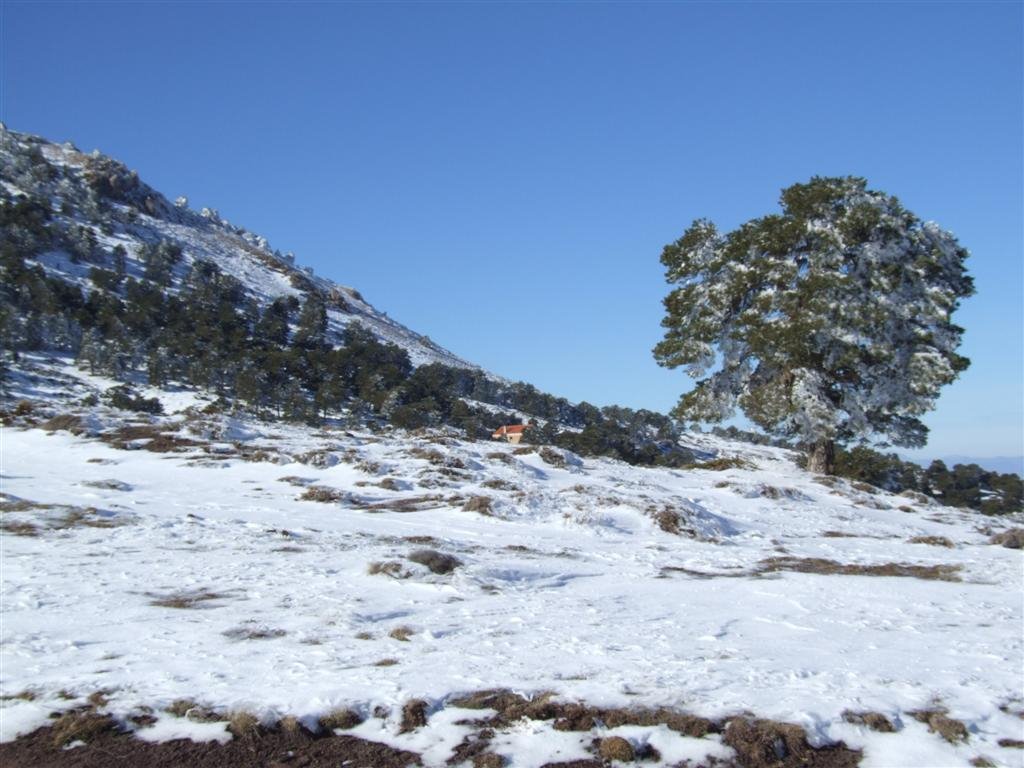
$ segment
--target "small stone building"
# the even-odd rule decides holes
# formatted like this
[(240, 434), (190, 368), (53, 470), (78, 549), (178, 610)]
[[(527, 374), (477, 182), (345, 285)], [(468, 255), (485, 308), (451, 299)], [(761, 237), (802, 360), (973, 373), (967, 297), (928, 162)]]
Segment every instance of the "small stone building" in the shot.
[(523, 433), (527, 426), (525, 425), (506, 425), (496, 429), (492, 435), (492, 439), (497, 440), (503, 439), (512, 444), (517, 444), (521, 441)]

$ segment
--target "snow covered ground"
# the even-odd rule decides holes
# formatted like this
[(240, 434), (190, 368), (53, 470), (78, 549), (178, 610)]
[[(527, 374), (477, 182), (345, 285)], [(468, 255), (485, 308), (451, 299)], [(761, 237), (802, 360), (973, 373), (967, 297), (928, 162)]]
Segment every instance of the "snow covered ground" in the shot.
[[(230, 738), (223, 723), (197, 723), (164, 711), (181, 698), (224, 712), (251, 711), (268, 722), (293, 714), (309, 724), (338, 707), (353, 707), (368, 719), (349, 733), (419, 752), (427, 765), (442, 765), (472, 727), (456, 722), (480, 714), (449, 705), (458, 696), (496, 687), (604, 707), (666, 706), (714, 719), (745, 712), (804, 727), (813, 745), (839, 740), (864, 751), (862, 766), (959, 766), (983, 756), (996, 765), (1023, 765), (1022, 750), (997, 744), (1022, 738), (1022, 552), (989, 545), (990, 534), (1008, 522), (815, 477), (795, 468), (789, 452), (692, 435), (693, 448), (740, 461), (722, 471), (654, 469), (494, 443), (466, 443), (441, 434), (387, 434), (290, 426), (200, 412), (206, 401), (194, 392), (160, 393), (169, 415), (151, 419), (103, 408), (71, 406), (88, 389), (112, 384), (55, 364), (48, 378), (17, 379), (10, 394), (35, 400), (37, 425), (2, 428), (2, 465), (0, 737), (6, 740), (46, 723), (49, 715), (105, 690), (106, 710), (121, 718), (151, 707), (159, 721), (137, 732), (142, 738)], [(490, 747), (517, 767), (585, 757), (593, 734), (553, 730), (550, 721), (525, 720), (497, 733)], [(657, 748), (661, 765), (732, 754), (718, 734), (694, 740), (657, 725), (598, 730)], [(967, 741), (948, 743), (911, 714), (939, 708), (967, 726)], [(895, 724), (897, 733), (878, 733), (843, 720), (843, 711), (878, 711)], [(412, 699), (428, 701), (427, 726), (400, 735), (401, 707)], [(461, 563), (447, 574), (408, 558), (424, 548), (452, 556)], [(80, 414), (82, 434), (40, 428), (58, 411)], [(172, 451), (146, 450), (155, 438)]]

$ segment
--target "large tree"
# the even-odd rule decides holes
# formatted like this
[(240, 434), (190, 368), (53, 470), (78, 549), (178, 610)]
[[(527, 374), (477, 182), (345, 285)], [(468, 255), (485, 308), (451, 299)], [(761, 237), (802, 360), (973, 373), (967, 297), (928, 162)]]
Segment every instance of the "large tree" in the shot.
[(752, 220), (723, 235), (707, 220), (696, 220), (679, 240), (665, 247), (661, 257), (672, 292), (664, 299), (666, 336), (653, 350), (660, 365), (682, 368), (699, 382), (682, 397), (672, 415), (684, 420), (718, 422), (733, 416), (737, 404), (753, 422), (774, 435), (797, 439), (810, 447), (809, 469), (831, 473), (835, 443), (855, 441), (916, 447), (926, 443), (927, 428), (919, 418), (933, 408), (940, 389), (968, 366), (968, 359), (955, 353), (963, 331), (949, 319), (962, 298), (972, 295), (974, 286), (963, 265), (968, 254), (952, 234), (906, 210), (894, 196), (868, 189), (864, 178), (812, 178), (809, 183), (792, 185), (781, 193), (782, 213)]

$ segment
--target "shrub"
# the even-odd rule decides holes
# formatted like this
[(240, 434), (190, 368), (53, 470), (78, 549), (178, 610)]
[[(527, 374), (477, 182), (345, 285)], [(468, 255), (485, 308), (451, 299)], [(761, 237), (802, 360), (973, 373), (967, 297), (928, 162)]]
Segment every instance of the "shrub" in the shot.
[(104, 395), (105, 398), (111, 406), (119, 409), (152, 414), (159, 414), (163, 412), (162, 404), (158, 398), (144, 398), (139, 395), (130, 387), (126, 385), (118, 385), (107, 390)]

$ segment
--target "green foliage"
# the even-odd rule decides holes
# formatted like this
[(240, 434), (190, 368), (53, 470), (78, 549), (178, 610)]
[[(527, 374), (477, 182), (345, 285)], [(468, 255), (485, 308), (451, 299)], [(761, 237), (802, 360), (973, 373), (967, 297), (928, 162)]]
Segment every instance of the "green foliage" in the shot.
[(109, 389), (104, 393), (104, 397), (111, 406), (120, 409), (152, 414), (162, 414), (162, 406), (158, 398), (145, 398), (139, 395), (130, 387), (126, 385), (119, 385)]
[(861, 445), (850, 450), (836, 450), (836, 475), (859, 481), (896, 493), (904, 491), (916, 491), (935, 498), (944, 504), (969, 508), (993, 515), (1021, 512), (1024, 507), (1024, 482), (1019, 475), (988, 471), (975, 464), (956, 465), (950, 470), (943, 461), (936, 460), (926, 469), (914, 463), (902, 460), (895, 454), (883, 454)]
[(910, 447), (924, 444), (927, 431), (919, 417), (931, 408), (942, 386), (953, 381), (969, 362), (955, 352), (963, 330), (950, 323), (950, 315), (974, 288), (962, 265), (967, 254), (951, 234), (915, 218), (893, 197), (868, 189), (863, 178), (815, 178), (782, 191), (782, 213), (754, 219), (723, 235), (708, 220), (696, 220), (677, 242), (665, 246), (661, 258), (672, 290), (665, 299), (664, 338), (653, 351), (660, 365), (681, 368), (698, 381), (694, 389), (682, 397), (673, 415), (681, 419), (715, 422), (731, 417), (738, 405), (753, 422), (774, 435), (810, 442), (876, 439)]

